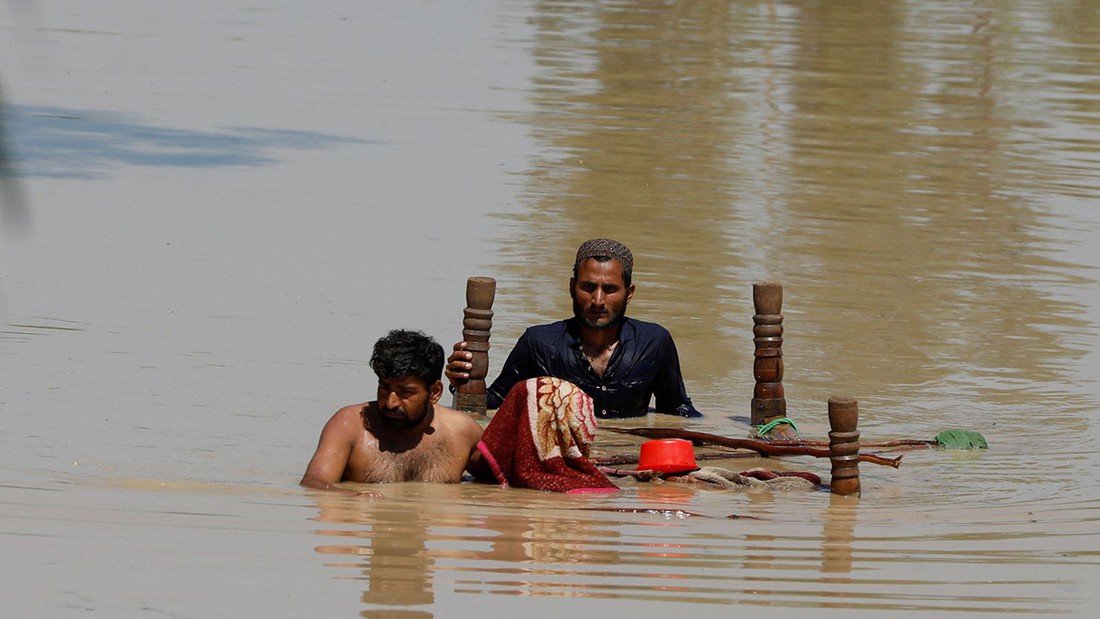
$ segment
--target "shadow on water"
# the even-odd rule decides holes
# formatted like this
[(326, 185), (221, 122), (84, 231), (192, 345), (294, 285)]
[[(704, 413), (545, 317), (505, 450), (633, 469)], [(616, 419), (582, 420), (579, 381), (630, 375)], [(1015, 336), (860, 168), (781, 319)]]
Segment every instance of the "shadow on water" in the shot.
[(379, 144), (368, 140), (315, 132), (253, 127), (227, 127), (212, 132), (151, 125), (132, 115), (111, 111), (42, 106), (7, 105), (5, 126), (10, 148), (6, 160), (11, 170), (18, 163), (18, 174), (13, 176), (90, 179), (106, 176), (115, 165), (160, 166), (207, 168), (230, 166), (264, 166), (280, 161), (272, 151), (276, 149), (311, 150), (351, 144)]
[(24, 230), (29, 226), (30, 216), (26, 199), (14, 165), (14, 160), (8, 142), (8, 112), (5, 103), (3, 85), (0, 83), (0, 219), (6, 228), (18, 231)]

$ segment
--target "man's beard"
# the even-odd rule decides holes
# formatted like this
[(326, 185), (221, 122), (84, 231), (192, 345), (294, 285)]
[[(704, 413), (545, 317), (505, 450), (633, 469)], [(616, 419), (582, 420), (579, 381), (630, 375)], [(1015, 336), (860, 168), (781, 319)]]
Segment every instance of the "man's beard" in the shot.
[(385, 414), (384, 410), (380, 409), (380, 417), (383, 424), (392, 429), (399, 430), (408, 429), (416, 426), (421, 423), (435, 406), (429, 402), (421, 415), (414, 419), (406, 416), (390, 416)]
[(574, 316), (587, 328), (597, 330), (607, 330), (618, 326), (626, 316), (627, 305), (624, 303), (622, 310), (618, 313), (609, 313), (609, 319), (604, 323), (598, 323), (588, 320), (585, 316), (583, 309), (574, 297), (573, 306)]

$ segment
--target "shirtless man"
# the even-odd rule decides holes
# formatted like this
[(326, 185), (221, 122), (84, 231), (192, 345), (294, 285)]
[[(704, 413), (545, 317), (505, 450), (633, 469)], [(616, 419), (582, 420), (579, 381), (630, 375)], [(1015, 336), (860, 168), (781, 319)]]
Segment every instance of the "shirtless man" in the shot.
[(465, 414), (437, 404), (444, 390), (441, 380), (444, 357), (442, 346), (421, 332), (393, 330), (375, 344), (370, 364), (378, 377), (377, 400), (343, 407), (333, 415), (322, 431), (317, 449), (300, 483), (306, 487), (359, 494), (336, 485), (344, 481), (378, 483), (413, 481), (447, 483), (460, 482), (464, 470), (470, 468), (483, 475), (481, 455), (476, 446), (482, 434), (482, 427)]

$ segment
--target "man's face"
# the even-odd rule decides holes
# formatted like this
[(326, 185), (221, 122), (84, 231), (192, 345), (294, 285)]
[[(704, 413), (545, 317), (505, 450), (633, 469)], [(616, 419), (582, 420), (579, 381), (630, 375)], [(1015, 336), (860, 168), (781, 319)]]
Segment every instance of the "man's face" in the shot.
[(438, 381), (431, 385), (427, 385), (418, 376), (408, 376), (401, 378), (391, 379), (379, 378), (377, 394), (378, 407), (381, 419), (388, 426), (395, 429), (403, 429), (415, 427), (427, 417), (442, 394), (442, 382)]
[(621, 263), (614, 259), (604, 262), (589, 258), (579, 265), (577, 277), (570, 280), (570, 292), (573, 302), (574, 315), (587, 327), (593, 329), (607, 329), (618, 325), (625, 315), (626, 308), (634, 292), (634, 286), (625, 287), (625, 279)]

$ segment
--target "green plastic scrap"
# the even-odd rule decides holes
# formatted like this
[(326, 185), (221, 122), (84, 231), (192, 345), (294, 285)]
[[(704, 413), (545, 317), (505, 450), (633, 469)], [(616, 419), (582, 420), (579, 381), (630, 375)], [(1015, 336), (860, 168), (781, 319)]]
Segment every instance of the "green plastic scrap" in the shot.
[(767, 434), (777, 426), (781, 424), (786, 424), (791, 426), (793, 430), (797, 432), (798, 429), (794, 421), (785, 417), (775, 419), (768, 423), (760, 426), (756, 426), (755, 429), (756, 434), (761, 437), (766, 437)]
[(988, 443), (980, 432), (955, 429), (953, 430), (945, 430), (936, 435), (935, 440), (938, 446), (949, 449), (988, 449)]

